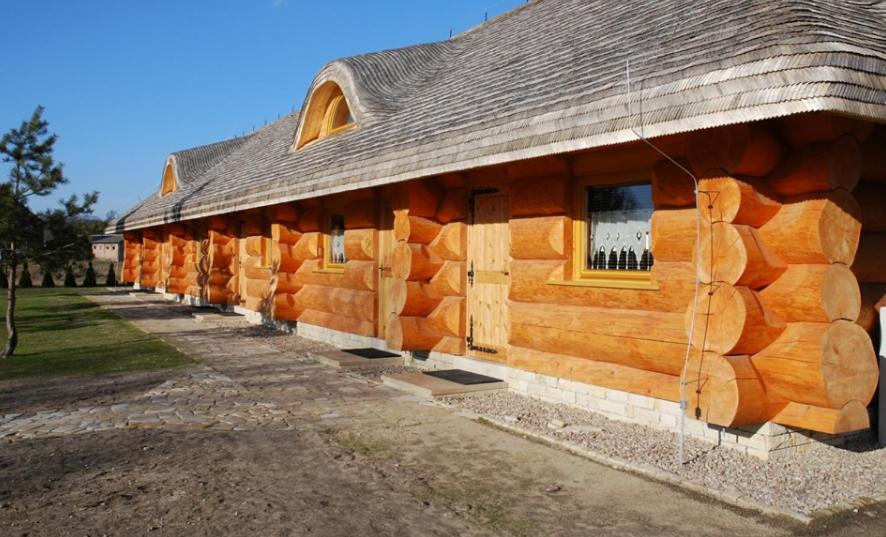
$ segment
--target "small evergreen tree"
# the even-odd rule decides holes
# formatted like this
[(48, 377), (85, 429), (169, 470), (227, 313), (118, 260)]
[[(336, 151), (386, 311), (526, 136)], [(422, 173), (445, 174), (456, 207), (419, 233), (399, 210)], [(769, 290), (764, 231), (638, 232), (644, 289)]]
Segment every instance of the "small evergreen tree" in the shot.
[(27, 262), (24, 262), (20, 279), (18, 283), (18, 287), (25, 288), (29, 288), (33, 287), (33, 285), (28, 264)]
[(43, 279), (42, 277), (41, 287), (46, 288), (55, 288), (55, 283), (50, 269), (44, 267), (43, 272)]
[(84, 280), (81, 287), (97, 287), (96, 276), (91, 260), (90, 262), (89, 260), (87, 269), (85, 273)]
[(105, 285), (109, 287), (116, 287), (117, 283), (114, 263), (111, 263), (109, 267), (108, 272), (106, 279)]
[(63, 282), (64, 287), (77, 287), (77, 282), (73, 272), (72, 266), (68, 264), (65, 268), (64, 277), (64, 284)]

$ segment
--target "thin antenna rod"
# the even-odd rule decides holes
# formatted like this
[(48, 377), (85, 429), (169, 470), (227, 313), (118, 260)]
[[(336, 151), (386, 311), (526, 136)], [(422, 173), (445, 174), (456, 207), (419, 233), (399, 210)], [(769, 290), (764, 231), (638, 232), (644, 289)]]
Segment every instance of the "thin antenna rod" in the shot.
[[(679, 465), (683, 465), (685, 461), (684, 455), (685, 433), (685, 415), (688, 403), (685, 391), (689, 360), (691, 353), (693, 335), (695, 330), (696, 314), (700, 284), (699, 264), (696, 260), (696, 274), (688, 337), (688, 341), (680, 376), (679, 389), (681, 414), (680, 412), (677, 456)], [(699, 205), (699, 183), (697, 177), (689, 170), (680, 163), (647, 139), (642, 133), (642, 124), (639, 133), (635, 128), (632, 122), (633, 116), (630, 71), (630, 60), (626, 60), (626, 73), (628, 118), (630, 131), (651, 148), (664, 157), (684, 172), (693, 180), (694, 186), (696, 213), (696, 245), (700, 239), (701, 217)]]

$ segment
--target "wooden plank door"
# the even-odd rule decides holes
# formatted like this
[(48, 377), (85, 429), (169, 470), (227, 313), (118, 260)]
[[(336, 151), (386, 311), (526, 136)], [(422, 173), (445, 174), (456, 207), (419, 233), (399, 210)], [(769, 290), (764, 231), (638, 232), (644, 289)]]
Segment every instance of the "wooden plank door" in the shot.
[(393, 210), (389, 202), (382, 200), (379, 209), (378, 250), (378, 282), (377, 287), (378, 313), (377, 336), (385, 339), (387, 326), (390, 316), (395, 313), (392, 308), (391, 294), (394, 281), (391, 270), (391, 257), (395, 243), (393, 229), (394, 217)]
[(468, 258), (467, 319), (468, 353), (483, 358), (502, 360), (506, 359), (509, 335), (508, 294), (510, 280), (509, 271), (509, 261), (508, 196), (496, 189), (489, 189), (474, 194), (471, 224), (468, 229)]

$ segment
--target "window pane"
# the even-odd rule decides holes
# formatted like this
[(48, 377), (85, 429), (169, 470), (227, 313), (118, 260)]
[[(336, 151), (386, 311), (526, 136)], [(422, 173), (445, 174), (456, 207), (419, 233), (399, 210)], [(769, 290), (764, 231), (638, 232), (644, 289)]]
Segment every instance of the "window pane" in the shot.
[(329, 243), (329, 263), (336, 264), (344, 264), (347, 260), (345, 255), (344, 236), (345, 224), (343, 215), (332, 215), (330, 220)]
[(650, 184), (587, 189), (587, 255), (585, 261), (585, 270), (651, 270), (653, 260), (650, 250), (650, 223), (653, 210)]

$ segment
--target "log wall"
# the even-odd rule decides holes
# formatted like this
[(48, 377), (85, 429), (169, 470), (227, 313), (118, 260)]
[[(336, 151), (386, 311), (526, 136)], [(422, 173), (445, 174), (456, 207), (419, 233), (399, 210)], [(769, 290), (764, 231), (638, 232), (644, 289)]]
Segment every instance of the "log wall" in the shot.
[[(509, 350), (497, 356), (513, 367), (675, 401), (680, 398), (683, 366), (690, 416), (728, 427), (768, 420), (832, 434), (869, 427), (864, 409), (874, 393), (877, 371), (870, 331), (876, 330), (875, 308), (886, 304), (886, 164), (883, 160), (884, 128), (826, 114), (809, 114), (768, 122), (734, 126), (657, 140), (658, 146), (699, 177), (698, 210), (692, 177), (642, 144), (629, 144), (554, 158), (538, 159), (272, 207), (244, 215), (209, 218), (182, 234), (169, 227), (168, 286), (222, 305), (237, 303), (282, 320), (308, 323), (371, 337), (386, 323), (386, 344), (393, 349), (465, 354), (468, 200), (471, 189), (501, 184), (509, 194), (510, 269), (508, 294)], [(575, 281), (573, 219), (579, 183), (611, 184), (627, 177), (651, 180), (654, 208), (651, 237), (654, 263), (648, 288), (623, 288)], [(154, 288), (163, 277), (159, 231), (126, 235), (125, 277)], [(378, 323), (379, 199), (392, 205), (394, 245), (390, 257), (392, 316)], [(331, 271), (323, 266), (323, 226), (329, 213), (344, 214), (347, 263)], [(260, 242), (270, 232), (272, 266), (259, 267)], [(699, 281), (698, 303), (692, 308), (696, 277)]]
[(139, 230), (134, 232), (126, 232), (124, 235), (124, 253), (123, 266), (121, 272), (121, 278), (123, 284), (141, 283), (141, 278), (142, 262), (141, 258), (142, 246), (142, 234)]
[[(273, 271), (277, 274), (274, 289), (274, 319), (297, 321), (365, 336), (376, 336), (377, 231), (377, 197), (373, 191), (366, 190), (317, 200), (312, 200), (278, 210), (272, 228), (274, 251)], [(342, 214), (345, 221), (344, 241), (347, 260), (342, 267), (328, 268), (323, 263), (323, 231), (329, 214)]]
[(453, 174), (430, 180), (420, 180), (396, 186), (386, 193), (390, 198), (394, 213), (393, 234), (394, 245), (391, 255), (391, 271), (394, 278), (390, 299), (393, 313), (387, 323), (385, 337), (388, 347), (398, 350), (446, 352), (452, 354), (463, 354), (465, 349), (465, 266), (467, 234), (467, 201), (468, 183), (465, 175)]

